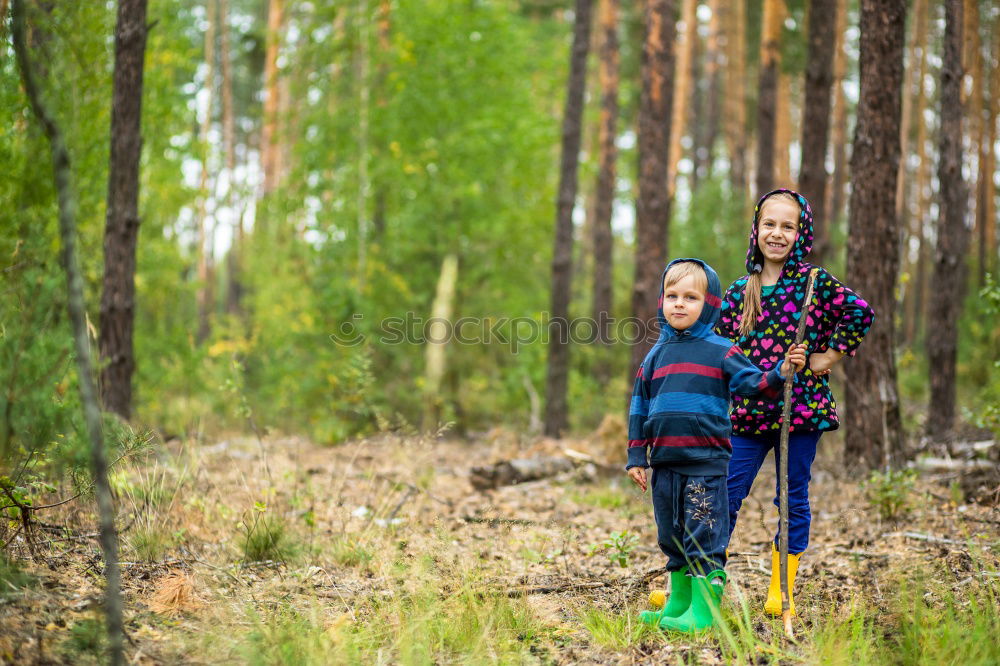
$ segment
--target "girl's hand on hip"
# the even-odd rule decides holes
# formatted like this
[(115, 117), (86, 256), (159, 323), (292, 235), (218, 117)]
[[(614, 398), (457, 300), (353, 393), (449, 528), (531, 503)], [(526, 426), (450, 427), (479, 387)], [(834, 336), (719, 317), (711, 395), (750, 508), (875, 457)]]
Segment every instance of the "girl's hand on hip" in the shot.
[(844, 355), (843, 353), (833, 349), (827, 351), (810, 355), (809, 360), (810, 369), (815, 376), (824, 376), (830, 374), (832, 367), (842, 359)]
[(641, 491), (645, 492), (647, 487), (648, 469), (640, 467), (633, 467), (627, 470), (628, 475), (636, 485), (638, 485)]

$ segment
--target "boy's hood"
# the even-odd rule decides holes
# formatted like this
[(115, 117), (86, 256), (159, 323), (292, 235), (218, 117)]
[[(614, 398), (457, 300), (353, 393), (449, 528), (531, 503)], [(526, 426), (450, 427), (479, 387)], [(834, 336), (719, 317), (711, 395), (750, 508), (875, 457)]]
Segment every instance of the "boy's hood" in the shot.
[(764, 258), (758, 246), (758, 225), (760, 212), (765, 201), (770, 197), (779, 193), (787, 193), (793, 196), (798, 202), (801, 210), (798, 235), (791, 251), (786, 259), (783, 271), (802, 262), (812, 249), (813, 241), (813, 216), (811, 208), (807, 200), (799, 193), (789, 189), (782, 188), (774, 190), (762, 196), (756, 205), (750, 233), (749, 244), (746, 260), (746, 268), (749, 274), (758, 273), (763, 270)]
[(660, 291), (657, 308), (657, 316), (660, 329), (659, 342), (671, 337), (679, 335), (678, 331), (669, 325), (663, 313), (662, 307), (664, 295), (663, 285), (665, 276), (670, 267), (679, 262), (695, 262), (704, 269), (707, 279), (707, 287), (704, 306), (697, 322), (685, 330), (697, 337), (701, 337), (711, 332), (715, 326), (720, 315), (721, 299), (722, 294), (721, 285), (718, 275), (710, 265), (700, 259), (692, 258), (679, 258), (670, 262), (661, 274), (660, 285)]

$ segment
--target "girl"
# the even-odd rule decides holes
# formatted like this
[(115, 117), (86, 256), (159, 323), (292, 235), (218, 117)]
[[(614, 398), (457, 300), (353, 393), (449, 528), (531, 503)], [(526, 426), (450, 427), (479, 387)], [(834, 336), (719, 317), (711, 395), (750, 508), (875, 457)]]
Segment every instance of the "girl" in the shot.
[[(791, 190), (779, 189), (762, 196), (755, 209), (746, 261), (747, 273), (727, 288), (716, 332), (734, 341), (754, 364), (765, 370), (773, 367), (794, 342), (811, 265), (803, 261), (813, 246), (813, 216), (806, 198)], [(810, 353), (806, 368), (794, 377), (789, 443), (789, 588), (791, 613), (795, 613), (791, 593), (801, 553), (807, 549), (811, 516), (808, 495), (810, 470), (821, 434), (839, 427), (835, 403), (828, 384), (830, 369), (846, 355), (853, 355), (874, 321), (874, 312), (864, 300), (820, 267), (814, 281), (814, 295), (804, 339)], [(783, 398), (758, 399), (734, 397), (731, 415), (733, 451), (727, 481), (731, 536), (741, 506), (769, 450), (774, 448), (776, 471)], [(781, 613), (777, 547), (772, 544), (772, 576), (764, 611), (775, 616)]]

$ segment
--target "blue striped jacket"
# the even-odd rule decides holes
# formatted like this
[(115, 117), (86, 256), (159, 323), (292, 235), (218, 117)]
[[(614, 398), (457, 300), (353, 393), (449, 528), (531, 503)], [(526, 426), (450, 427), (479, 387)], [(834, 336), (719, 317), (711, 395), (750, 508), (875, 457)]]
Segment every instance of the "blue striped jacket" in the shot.
[(627, 469), (636, 466), (666, 466), (688, 475), (726, 475), (732, 450), (730, 442), (730, 394), (748, 397), (760, 394), (775, 397), (784, 380), (779, 373), (782, 361), (769, 370), (762, 370), (749, 361), (737, 345), (713, 332), (721, 303), (721, 285), (716, 272), (705, 262), (695, 259), (676, 259), (665, 269), (680, 261), (692, 261), (702, 265), (708, 278), (708, 287), (703, 308), (698, 320), (686, 330), (678, 331), (668, 324), (662, 312), (663, 292), (662, 276), (658, 313), (660, 336), (637, 371), (629, 413)]

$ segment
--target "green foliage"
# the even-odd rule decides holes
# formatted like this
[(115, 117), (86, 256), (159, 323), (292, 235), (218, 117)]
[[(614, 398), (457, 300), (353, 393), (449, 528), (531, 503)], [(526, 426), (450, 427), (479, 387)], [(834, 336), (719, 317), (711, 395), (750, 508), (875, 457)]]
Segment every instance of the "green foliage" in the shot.
[(603, 551), (605, 552), (611, 564), (617, 564), (623, 568), (628, 566), (628, 559), (631, 553), (638, 544), (639, 540), (638, 536), (626, 530), (613, 533), (601, 543), (591, 546), (590, 555)]
[(888, 520), (894, 520), (902, 516), (909, 510), (911, 497), (917, 476), (916, 470), (910, 469), (890, 470), (883, 472), (873, 471), (863, 485), (869, 501), (883, 519)]

